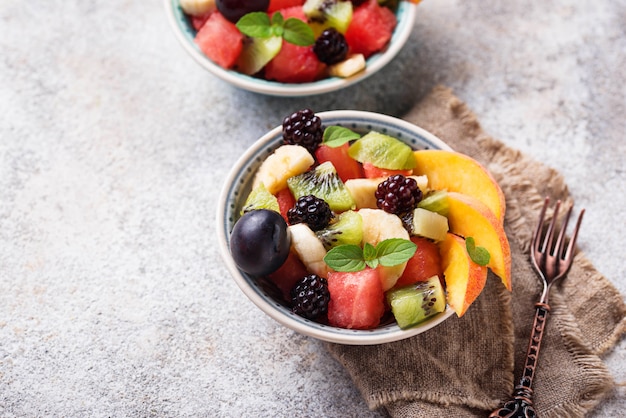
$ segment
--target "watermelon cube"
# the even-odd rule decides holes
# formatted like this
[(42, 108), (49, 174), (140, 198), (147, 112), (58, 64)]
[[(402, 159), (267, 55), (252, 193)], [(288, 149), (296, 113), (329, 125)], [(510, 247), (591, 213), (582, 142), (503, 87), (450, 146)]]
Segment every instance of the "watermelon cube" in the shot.
[(329, 272), (327, 280), (331, 298), (328, 309), (328, 318), (329, 324), (337, 327), (353, 329), (372, 329), (379, 325), (381, 318), (385, 312), (385, 297), (377, 269), (367, 268), (357, 272)]
[(286, 187), (275, 194), (278, 202), (279, 210), (285, 221), (289, 224), (287, 212), (291, 208), (295, 205), (296, 201), (292, 194), (290, 190)]
[(242, 50), (244, 37), (234, 24), (229, 21), (218, 12), (213, 12), (197, 33), (194, 41), (205, 55), (219, 66), (228, 69), (234, 66)]
[(299, 6), (299, 9), (304, 4), (305, 0), (270, 0), (268, 8), (268, 12), (271, 13), (282, 9)]
[(300, 279), (309, 274), (306, 268), (299, 258), (297, 254), (291, 251), (283, 264), (278, 269), (267, 276), (278, 288), (280, 290), (285, 301), (291, 302), (291, 290)]
[(363, 178), (363, 171), (360, 163), (355, 160), (348, 155), (349, 144), (346, 143), (339, 147), (331, 147), (322, 144), (315, 150), (315, 157), (320, 164), (327, 161), (331, 161), (336, 169), (337, 172), (342, 181), (344, 182), (350, 179)]
[(438, 245), (434, 242), (426, 238), (415, 236), (411, 236), (411, 241), (416, 244), (417, 248), (415, 253), (408, 262), (402, 275), (395, 284), (395, 288), (409, 285), (418, 282), (427, 280), (434, 276), (438, 276), (443, 282), (443, 271), (441, 263), (441, 258)]
[(395, 14), (389, 8), (379, 5), (377, 0), (370, 0), (355, 8), (351, 22), (345, 34), (346, 40), (350, 48), (352, 53), (360, 53), (367, 57), (383, 49), (387, 44), (391, 38), (392, 34), (397, 22)]
[(303, 46), (299, 46), (283, 41), (283, 45), (278, 55), (271, 60), (265, 67), (265, 75), (267, 79), (285, 83), (302, 83), (315, 81), (322, 73), (324, 66), (319, 60), (313, 51), (311, 47)]

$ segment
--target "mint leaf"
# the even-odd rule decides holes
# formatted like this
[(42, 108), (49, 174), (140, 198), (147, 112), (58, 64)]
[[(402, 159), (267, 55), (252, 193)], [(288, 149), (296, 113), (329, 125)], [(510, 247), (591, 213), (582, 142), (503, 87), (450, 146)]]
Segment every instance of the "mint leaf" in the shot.
[(466, 237), (465, 241), (466, 243), (466, 248), (469, 255), (472, 261), (477, 264), (481, 266), (485, 266), (489, 263), (490, 259), (490, 253), (483, 247), (478, 247), (475, 245), (475, 241), (473, 237)]
[(348, 142), (352, 140), (360, 139), (361, 135), (347, 128), (339, 126), (330, 126), (325, 129), (323, 135), (323, 144), (333, 148), (339, 147)]
[(267, 38), (271, 36), (277, 36), (281, 37), (287, 42), (300, 46), (309, 46), (314, 44), (315, 38), (313, 31), (306, 23), (299, 19), (291, 17), (285, 20), (281, 13), (277, 12), (272, 15), (271, 20), (269, 14), (264, 12), (251, 12), (241, 17), (236, 24), (236, 26), (242, 34), (250, 37), (261, 38)]
[(364, 269), (366, 265), (363, 255), (363, 251), (358, 245), (346, 244), (335, 247), (328, 251), (324, 258), (327, 265), (336, 271), (343, 272), (356, 272)]
[(415, 253), (417, 248), (416, 244), (411, 241), (399, 238), (394, 238), (381, 241), (376, 247), (377, 253), (377, 257), (381, 265), (386, 266), (393, 266), (401, 264), (409, 260)]
[(415, 253), (417, 246), (411, 241), (399, 238), (394, 238), (381, 241), (376, 247), (366, 242), (363, 249), (357, 245), (349, 244), (340, 245), (329, 250), (324, 258), (327, 265), (336, 271), (345, 272), (356, 272), (369, 267), (373, 269), (379, 265), (388, 266), (394, 266), (408, 261)]
[(274, 25), (283, 26), (284, 22), (284, 18), (282, 14), (283, 13), (277, 12), (273, 14), (271, 20), (272, 25)]
[(261, 38), (267, 38), (272, 36), (272, 26), (268, 14), (264, 12), (253, 12), (247, 14), (240, 18), (236, 24), (236, 26), (242, 34), (252, 37)]
[(377, 257), (377, 253), (376, 249), (373, 245), (369, 243), (365, 243), (363, 249), (363, 256), (366, 261), (375, 259)]
[(365, 243), (363, 249), (363, 255), (365, 262), (367, 266), (373, 269), (377, 267), (380, 261), (377, 258), (377, 251), (375, 247), (369, 243)]
[(283, 28), (283, 37), (285, 41), (300, 46), (309, 46), (315, 44), (315, 37), (312, 29), (304, 22), (296, 18), (288, 18), (282, 26)]

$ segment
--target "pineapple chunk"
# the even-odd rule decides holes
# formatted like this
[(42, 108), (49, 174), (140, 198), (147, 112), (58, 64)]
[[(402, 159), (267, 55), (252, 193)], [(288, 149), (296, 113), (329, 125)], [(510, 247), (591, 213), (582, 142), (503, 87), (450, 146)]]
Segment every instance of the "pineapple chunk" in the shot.
[(440, 241), (445, 240), (448, 229), (448, 220), (446, 217), (434, 212), (432, 212), (422, 208), (416, 208), (413, 213), (412, 231), (412, 235), (416, 235), (432, 239), (436, 241)]
[(359, 178), (355, 179), (349, 179), (344, 183), (355, 201), (357, 209), (367, 208), (376, 209), (377, 207), (376, 203), (375, 192), (381, 179), (376, 179)]
[(349, 77), (365, 69), (366, 63), (364, 56), (361, 54), (355, 54), (345, 59), (345, 60), (332, 65), (328, 67), (329, 75), (338, 77), (345, 78)]

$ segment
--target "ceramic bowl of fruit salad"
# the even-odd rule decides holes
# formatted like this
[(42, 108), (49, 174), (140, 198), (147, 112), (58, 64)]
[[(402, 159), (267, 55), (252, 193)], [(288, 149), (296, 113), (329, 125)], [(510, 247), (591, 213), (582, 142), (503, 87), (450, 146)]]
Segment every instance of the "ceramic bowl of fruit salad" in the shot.
[(263, 136), (241, 156), (230, 172), (222, 189), (217, 217), (220, 250), (232, 277), (250, 300), (273, 319), (297, 332), (326, 341), (347, 344), (376, 344), (400, 340), (429, 330), (453, 315), (462, 316), (481, 292), (490, 269), (510, 289), (510, 252), (503, 226), (505, 203), (502, 191), (487, 170), (474, 160), (454, 151), (432, 134), (410, 123), (385, 115), (359, 111), (334, 111), (315, 113), (309, 109), (301, 109), (286, 117), (280, 125)]
[(186, 51), (203, 67), (223, 80), (245, 90), (276, 96), (306, 96), (334, 91), (351, 85), (377, 72), (394, 58), (406, 42), (414, 25), (417, 0), (284, 0), (165, 0), (167, 15), (176, 36)]

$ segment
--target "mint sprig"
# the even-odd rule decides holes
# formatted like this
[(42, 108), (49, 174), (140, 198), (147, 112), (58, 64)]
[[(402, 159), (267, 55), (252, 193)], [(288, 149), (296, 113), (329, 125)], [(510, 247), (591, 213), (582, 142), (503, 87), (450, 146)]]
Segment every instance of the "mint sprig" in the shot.
[(262, 12), (252, 12), (245, 15), (239, 19), (236, 25), (240, 32), (249, 37), (262, 38), (268, 38), (272, 36), (282, 37), (287, 42), (300, 46), (309, 46), (314, 44), (315, 40), (313, 30), (304, 22), (299, 19), (291, 17), (285, 20), (281, 13), (277, 12), (272, 15), (271, 20), (268, 13)]
[(359, 245), (348, 244), (340, 245), (329, 250), (324, 259), (327, 265), (336, 271), (343, 272), (356, 272), (365, 269), (366, 267), (375, 268), (379, 265), (386, 266), (393, 266), (398, 265), (407, 261), (415, 254), (417, 248), (416, 244), (408, 240), (399, 238), (391, 238), (379, 242), (376, 246), (366, 243), (362, 249)]
[(466, 237), (465, 239), (467, 252), (473, 262), (481, 266), (485, 266), (489, 263), (490, 259), (490, 254), (486, 248), (482, 247), (476, 246), (475, 241), (473, 237)]
[(346, 143), (360, 138), (361, 135), (347, 128), (333, 125), (325, 128), (323, 135), (323, 144), (333, 148), (339, 147)]

